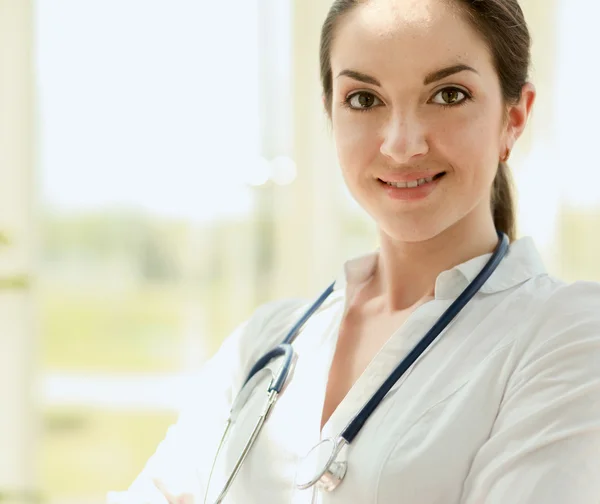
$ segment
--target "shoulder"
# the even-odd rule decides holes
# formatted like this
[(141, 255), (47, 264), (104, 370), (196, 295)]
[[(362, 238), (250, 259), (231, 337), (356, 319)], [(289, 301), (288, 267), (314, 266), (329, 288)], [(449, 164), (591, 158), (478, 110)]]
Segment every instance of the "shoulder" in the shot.
[(208, 383), (221, 382), (229, 384), (232, 390), (240, 387), (246, 374), (259, 357), (264, 353), (281, 342), (286, 334), (286, 326), (292, 327), (296, 313), (301, 313), (308, 302), (301, 299), (280, 299), (263, 304), (257, 307), (250, 316), (236, 327), (222, 343), (217, 351), (204, 365), (194, 378), (192, 386), (194, 390)]
[(568, 284), (560, 283), (554, 290), (550, 299), (550, 308), (557, 311), (556, 316), (586, 313), (590, 315), (595, 315), (600, 321), (600, 283), (587, 281), (579, 281)]
[[(526, 330), (521, 333), (522, 337), (519, 346), (519, 359), (521, 368), (529, 366), (533, 363), (544, 363), (548, 365), (555, 360), (568, 361), (572, 359), (582, 365), (595, 363), (600, 365), (600, 283), (579, 281), (572, 283), (565, 283), (550, 277), (536, 279), (531, 295), (530, 308), (523, 312), (524, 318), (523, 323)], [(589, 372), (596, 372), (590, 367)]]
[[(252, 334), (251, 340), (261, 339), (257, 343), (261, 344), (267, 342), (276, 336), (289, 325), (294, 316), (299, 315), (308, 305), (309, 301), (299, 298), (286, 298), (268, 302), (261, 305), (256, 309), (248, 321), (248, 332)], [(284, 334), (281, 338), (283, 341)]]
[(597, 329), (600, 324), (600, 283), (584, 281), (580, 281), (572, 283), (565, 283), (549, 277), (545, 280), (544, 285), (540, 284), (536, 296), (539, 304), (534, 317), (534, 329), (538, 329), (539, 333), (581, 329), (587, 327), (591, 329)]
[(253, 362), (265, 352), (279, 344), (285, 337), (289, 330), (309, 306), (309, 301), (301, 298), (286, 298), (267, 302), (257, 307), (250, 317), (237, 330), (235, 339), (243, 366), (247, 368), (248, 362)]
[(568, 283), (549, 275), (544, 274), (536, 276), (521, 284), (513, 290), (507, 298), (513, 306), (518, 306), (516, 313), (520, 316), (526, 316), (522, 321), (536, 326), (540, 326), (549, 321), (554, 322), (568, 320), (572, 317), (585, 314), (600, 321), (600, 283), (588, 281), (579, 281)]

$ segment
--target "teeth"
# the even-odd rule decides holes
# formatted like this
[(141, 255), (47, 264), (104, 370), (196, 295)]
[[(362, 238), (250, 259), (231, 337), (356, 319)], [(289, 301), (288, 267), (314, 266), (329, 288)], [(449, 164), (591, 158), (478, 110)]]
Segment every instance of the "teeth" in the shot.
[(429, 177), (427, 178), (422, 178), (414, 181), (406, 182), (387, 182), (387, 186), (388, 185), (399, 188), (415, 188), (426, 183), (432, 182), (433, 178), (434, 177)]

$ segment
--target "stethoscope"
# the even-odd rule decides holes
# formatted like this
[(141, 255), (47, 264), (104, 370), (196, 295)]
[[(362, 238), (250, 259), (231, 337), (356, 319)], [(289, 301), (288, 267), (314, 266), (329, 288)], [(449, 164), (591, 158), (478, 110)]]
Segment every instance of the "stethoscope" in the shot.
[[(366, 422), (393, 386), (477, 293), (495, 270), (510, 248), (508, 237), (503, 233), (498, 232), (499, 241), (495, 251), (477, 276), (465, 289), (412, 350), (400, 363), (364, 406), (351, 420), (337, 438), (326, 438), (313, 447), (301, 461), (296, 476), (295, 486), (301, 490), (315, 486), (321, 490), (329, 492), (335, 489), (343, 480), (347, 470), (347, 461), (337, 461), (337, 457), (344, 446), (350, 445), (359, 433)], [(225, 497), (288, 379), (295, 356), (292, 344), (302, 328), (311, 316), (319, 309), (334, 290), (335, 281), (321, 295), (291, 329), (281, 344), (262, 356), (251, 369), (243, 386), (233, 402), (229, 416), (215, 456), (207, 484), (204, 503), (207, 503), (210, 482), (219, 454), (228, 435), (237, 418), (257, 384), (270, 374), (271, 377), (264, 406), (244, 447), (217, 497), (210, 502), (221, 503)], [(283, 362), (276, 374), (266, 367), (275, 358), (282, 358)]]

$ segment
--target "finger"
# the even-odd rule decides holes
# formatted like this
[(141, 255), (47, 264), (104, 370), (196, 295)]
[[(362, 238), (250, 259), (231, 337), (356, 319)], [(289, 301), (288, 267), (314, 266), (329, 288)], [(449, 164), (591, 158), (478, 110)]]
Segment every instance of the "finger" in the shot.
[(156, 487), (163, 495), (167, 500), (169, 504), (179, 504), (179, 501), (177, 497), (169, 492), (167, 490), (162, 482), (158, 479), (154, 478), (153, 482)]

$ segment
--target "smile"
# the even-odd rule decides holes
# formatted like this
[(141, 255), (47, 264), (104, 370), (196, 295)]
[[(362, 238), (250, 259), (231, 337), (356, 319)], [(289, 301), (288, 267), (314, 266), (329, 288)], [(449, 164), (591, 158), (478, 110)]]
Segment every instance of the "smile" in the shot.
[(422, 178), (410, 181), (384, 181), (379, 179), (380, 188), (383, 188), (388, 197), (397, 201), (413, 202), (427, 199), (434, 191), (446, 173), (442, 172), (432, 177)]
[(429, 183), (442, 177), (446, 172), (442, 172), (432, 177), (418, 179), (418, 180), (409, 181), (401, 182), (387, 182), (380, 180), (387, 185), (392, 187), (401, 188), (407, 188), (409, 189), (418, 187)]

